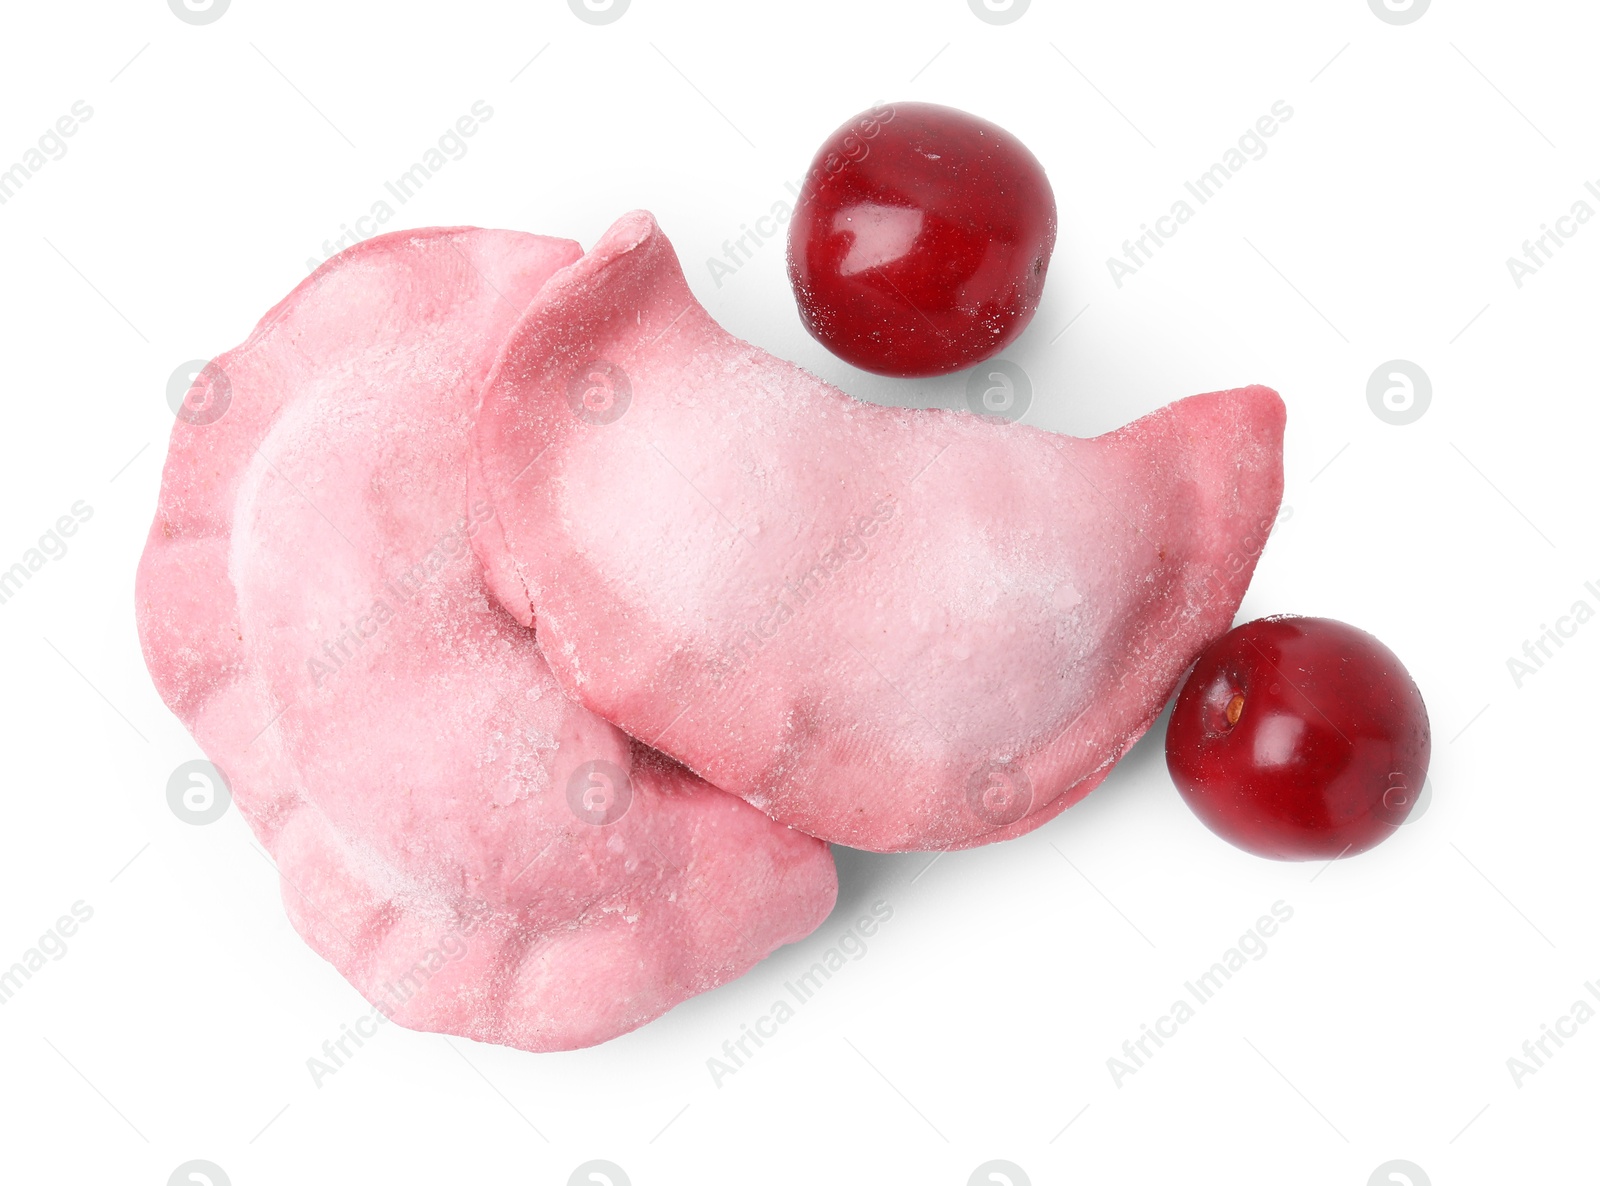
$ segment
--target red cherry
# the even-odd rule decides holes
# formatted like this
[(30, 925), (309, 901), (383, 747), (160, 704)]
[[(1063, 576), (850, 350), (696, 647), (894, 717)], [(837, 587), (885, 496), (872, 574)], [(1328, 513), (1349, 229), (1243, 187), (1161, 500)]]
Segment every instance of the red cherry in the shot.
[(866, 370), (901, 377), (937, 375), (969, 367), (997, 353), (1017, 337), (1037, 309), (1056, 235), (1054, 195), (1041, 165), (1020, 141), (994, 124), (951, 108), (921, 102), (876, 106), (842, 126), (819, 149), (802, 188), (790, 226), (788, 263), (802, 321), (813, 336), (842, 359)]
[(1363, 852), (1390, 836), (1410, 813), (1422, 791), (1432, 744), (1427, 712), (1418, 689), (1398, 658), (1372, 635), (1332, 619), (1287, 616), (1262, 619), (1234, 628), (1203, 651), (1177, 697), (1166, 735), (1167, 766), (1184, 799), (1209, 828), (1238, 847), (1265, 857), (1299, 860), (1326, 859)]

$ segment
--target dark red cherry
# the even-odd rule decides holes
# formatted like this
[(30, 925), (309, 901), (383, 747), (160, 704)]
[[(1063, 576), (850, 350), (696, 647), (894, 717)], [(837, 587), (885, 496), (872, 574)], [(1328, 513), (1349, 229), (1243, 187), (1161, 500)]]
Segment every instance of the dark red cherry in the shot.
[(1336, 620), (1305, 617), (1272, 617), (1237, 626), (1202, 652), (1177, 698), (1166, 734), (1167, 766), (1184, 799), (1209, 828), (1238, 847), (1265, 857), (1295, 860), (1326, 859), (1363, 852), (1390, 836), (1416, 806), (1428, 768), (1432, 741), (1427, 713), (1419, 690), (1397, 657), (1372, 635)]
[(967, 368), (997, 353), (1018, 336), (1038, 307), (1057, 230), (1054, 195), (1040, 163), (1019, 140), (998, 126), (959, 110), (925, 103), (899, 103), (876, 107), (842, 125), (820, 148), (806, 177), (790, 224), (788, 264), (802, 320), (813, 336), (842, 359), (864, 369), (891, 376), (930, 376)]

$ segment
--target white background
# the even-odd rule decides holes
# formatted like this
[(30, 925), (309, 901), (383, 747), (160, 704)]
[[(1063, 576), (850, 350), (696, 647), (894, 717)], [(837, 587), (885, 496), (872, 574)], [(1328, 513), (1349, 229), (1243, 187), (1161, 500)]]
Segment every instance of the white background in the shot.
[[(1592, 762), (1600, 624), (1588, 624), (1519, 689), (1505, 662), (1600, 580), (1594, 511), (1597, 220), (1519, 290), (1504, 263), (1599, 180), (1593, 4), (1442, 0), (1407, 27), (1383, 23), (1364, 2), (1048, 3), (1004, 27), (982, 23), (963, 0), (637, 1), (614, 25), (586, 25), (560, 0), (412, 3), (237, 0), (214, 25), (185, 25), (160, 0), (6, 4), (0, 70), (0, 169), (81, 99), (95, 115), (0, 213), (0, 327), (6, 387), (0, 485), (0, 567), (10, 566), (77, 499), (94, 518), (0, 613), (6, 777), (0, 837), (0, 965), (9, 965), (80, 898), (95, 916), (0, 1012), (0, 1179), (164, 1184), (180, 1162), (211, 1159), (239, 1186), (269, 1183), (565, 1182), (581, 1161), (613, 1160), (635, 1183), (964, 1183), (982, 1161), (1007, 1158), (1036, 1182), (1365, 1184), (1381, 1162), (1407, 1158), (1438, 1184), (1591, 1181), (1600, 1023), (1591, 1023), (1518, 1087), (1505, 1062), (1600, 979), (1593, 852), (1600, 813)], [(164, 801), (168, 773), (199, 751), (152, 690), (135, 641), (131, 590), (171, 422), (164, 386), (177, 365), (236, 345), (333, 239), (480, 98), (495, 117), (390, 225), (508, 226), (592, 242), (620, 212), (649, 207), (675, 242), (697, 295), (730, 329), (868, 399), (958, 404), (962, 379), (903, 384), (853, 372), (804, 335), (775, 239), (717, 288), (703, 261), (780, 199), (829, 130), (877, 100), (926, 99), (973, 110), (1011, 129), (1043, 160), (1057, 193), (1061, 232), (1040, 314), (1009, 355), (1033, 376), (1032, 424), (1087, 436), (1187, 394), (1262, 381), (1288, 400), (1287, 505), (1240, 615), (1323, 613), (1369, 628), (1402, 655), (1427, 697), (1435, 735), (1430, 810), (1377, 851), (1327, 868), (1255, 860), (1207, 833), (1170, 786), (1158, 726), (1091, 798), (1026, 839), (942, 858), (841, 853), (839, 911), (814, 935), (731, 983), (600, 1049), (540, 1056), (387, 1027), (319, 1089), (305, 1061), (367, 1006), (285, 923), (276, 876), (236, 812), (207, 828), (180, 823)], [(1135, 1076), (1116, 1087), (1105, 1063), (1280, 898), (1296, 912), (1270, 946)], [(867, 950), (719, 1088), (705, 1062), (878, 899), (894, 910)], [(1105, 263), (1281, 98), (1295, 116), (1147, 267), (1117, 288)], [(1394, 357), (1416, 361), (1433, 380), (1433, 404), (1415, 424), (1387, 425), (1366, 404), (1368, 375)]]

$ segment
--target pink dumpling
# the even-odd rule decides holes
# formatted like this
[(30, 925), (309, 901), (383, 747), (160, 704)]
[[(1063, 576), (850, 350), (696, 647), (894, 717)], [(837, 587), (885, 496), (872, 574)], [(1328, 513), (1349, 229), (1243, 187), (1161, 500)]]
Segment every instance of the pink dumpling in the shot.
[[(512, 232), (456, 229), (397, 233), (371, 240), (325, 264), (199, 381), (225, 376), (230, 404), (216, 423), (175, 425), (158, 509), (137, 579), (138, 622), (156, 687), (229, 779), (237, 803), (280, 867), (286, 909), (297, 930), (370, 1001), (402, 1024), (540, 1051), (589, 1045), (626, 1032), (691, 996), (738, 976), (778, 946), (808, 934), (831, 910), (837, 885), (827, 846), (778, 824), (633, 740), (562, 693), (529, 631), (497, 606), (474, 554), (499, 528), (466, 495), (470, 423), (481, 385), (504, 337), (551, 272), (580, 258), (577, 244)], [(605, 823), (605, 804), (627, 804), (620, 817)]]
[(556, 679), (586, 706), (784, 823), (828, 840), (880, 851), (965, 846), (1018, 835), (1086, 795), (1147, 728), (1200, 648), (1230, 626), (1281, 498), (1283, 405), (1274, 392), (1257, 386), (1185, 399), (1105, 436), (1085, 441), (956, 411), (891, 408), (862, 403), (722, 330), (691, 295), (672, 247), (646, 212), (621, 218), (589, 254), (553, 277), (518, 323), (485, 388), (475, 436), (474, 489), (495, 511), (496, 590), (520, 621), (533, 622)]

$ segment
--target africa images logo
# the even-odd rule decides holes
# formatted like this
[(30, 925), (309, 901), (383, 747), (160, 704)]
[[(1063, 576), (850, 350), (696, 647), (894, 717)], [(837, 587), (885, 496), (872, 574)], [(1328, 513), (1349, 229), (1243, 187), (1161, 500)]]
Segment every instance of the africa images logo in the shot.
[(1402, 426), (1416, 422), (1425, 414), (1432, 400), (1432, 384), (1426, 372), (1414, 362), (1395, 358), (1377, 367), (1369, 378), (1366, 392), (1368, 405), (1374, 415), (1388, 424)]
[(974, 15), (987, 24), (996, 25), (1006, 25), (1019, 21), (1029, 8), (1031, 0), (967, 0)]
[(612, 23), (620, 19), (627, 11), (631, 0), (568, 0), (569, 7), (576, 17), (585, 23), (598, 26)]
[(228, 10), (231, 0), (168, 0), (169, 7), (179, 20), (191, 25), (201, 26), (210, 24), (220, 19)]
[(1384, 22), (1393, 25), (1407, 25), (1419, 20), (1428, 10), (1431, 0), (1368, 0), (1369, 6), (1375, 15)]

